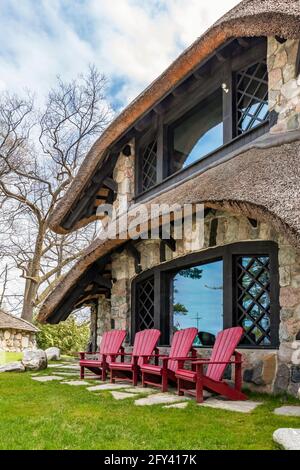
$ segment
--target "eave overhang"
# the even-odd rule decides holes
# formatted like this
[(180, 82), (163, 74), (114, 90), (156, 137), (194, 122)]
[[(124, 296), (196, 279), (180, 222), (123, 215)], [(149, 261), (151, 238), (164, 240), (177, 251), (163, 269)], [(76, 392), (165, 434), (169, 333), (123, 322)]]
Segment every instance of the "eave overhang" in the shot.
[[(279, 38), (300, 38), (300, 12), (298, 0), (247, 0), (242, 2), (224, 16), (196, 41), (156, 80), (117, 117), (95, 143), (89, 152), (80, 169), (77, 176), (69, 188), (65, 196), (59, 203), (53, 213), (50, 223), (52, 229), (58, 233), (65, 233), (80, 228), (95, 219), (94, 206), (90, 206), (90, 212), (86, 210), (86, 203), (81, 198), (93, 198), (102, 188), (102, 184), (106, 177), (109, 176), (115, 164), (118, 153), (127, 142), (139, 131), (140, 124), (144, 118), (148, 120), (147, 116), (153, 108), (158, 112), (162, 103), (175, 88), (179, 88), (191, 74), (197, 74), (200, 65), (204, 64), (210, 56), (221, 48), (229, 41), (244, 37), (275, 36)], [(100, 181), (96, 186), (91, 184), (94, 178)], [(74, 201), (74, 194), (78, 195)]]

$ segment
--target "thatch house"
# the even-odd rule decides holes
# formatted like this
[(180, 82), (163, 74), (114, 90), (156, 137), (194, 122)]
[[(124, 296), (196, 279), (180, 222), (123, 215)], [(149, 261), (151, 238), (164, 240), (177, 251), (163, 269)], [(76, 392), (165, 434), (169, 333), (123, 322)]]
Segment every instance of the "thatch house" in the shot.
[(287, 391), (297, 396), (300, 392), (300, 70), (300, 12), (298, 0), (245, 0), (225, 15), (198, 39), (159, 77), (116, 118), (91, 148), (75, 180), (52, 216), (52, 229), (59, 233), (69, 233), (96, 220), (100, 205), (111, 203), (117, 209), (125, 196), (131, 204), (144, 204), (148, 210), (154, 204), (204, 204), (204, 234), (191, 244), (191, 236), (185, 233), (183, 239), (176, 239), (174, 216), (171, 225), (171, 237), (165, 238), (161, 228), (156, 237), (133, 239), (126, 229), (119, 228), (119, 237), (99, 237), (46, 300), (39, 314), (40, 322), (56, 323), (65, 320), (72, 311), (83, 305), (93, 305), (94, 337), (99, 339), (104, 331), (113, 328), (127, 328), (129, 344), (137, 331), (155, 326), (162, 330), (162, 345), (168, 347), (174, 329), (197, 325), (200, 332), (197, 344), (201, 353), (206, 354), (219, 330), (234, 325), (240, 325), (245, 329), (240, 348), (244, 356), (244, 380), (253, 388), (275, 392)]
[(9, 314), (2, 310), (0, 310), (0, 352), (21, 352), (25, 349), (36, 349), (36, 335), (39, 330), (32, 324), (22, 319)]

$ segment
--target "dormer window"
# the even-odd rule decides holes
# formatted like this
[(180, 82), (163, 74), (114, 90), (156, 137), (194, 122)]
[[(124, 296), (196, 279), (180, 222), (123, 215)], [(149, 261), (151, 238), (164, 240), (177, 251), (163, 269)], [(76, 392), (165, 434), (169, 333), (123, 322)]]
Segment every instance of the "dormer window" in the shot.
[(192, 164), (223, 145), (224, 141), (223, 132), (223, 97), (221, 88), (218, 88), (216, 91), (203, 100), (195, 107), (172, 125), (169, 129), (169, 133), (170, 137), (169, 142), (172, 147), (170, 151), (170, 162), (169, 173), (171, 174)]
[(136, 126), (141, 135), (137, 139), (136, 154), (137, 158), (136, 195), (155, 193), (157, 186), (162, 184), (166, 187), (180, 181), (197, 171), (203, 171), (231, 152), (264, 134), (269, 129), (268, 88), (268, 73), (266, 60), (267, 48), (266, 38), (243, 38), (239, 40), (232, 40), (215, 53), (206, 63), (201, 65), (161, 102), (147, 116), (143, 116), (145, 131), (140, 131), (141, 124)]

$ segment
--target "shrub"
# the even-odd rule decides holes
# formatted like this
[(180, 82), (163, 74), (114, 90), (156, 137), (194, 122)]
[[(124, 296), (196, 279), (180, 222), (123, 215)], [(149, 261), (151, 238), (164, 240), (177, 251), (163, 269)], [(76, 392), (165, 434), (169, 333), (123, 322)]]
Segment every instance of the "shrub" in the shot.
[(84, 322), (79, 325), (73, 317), (69, 317), (65, 322), (61, 322), (56, 325), (45, 325), (37, 324), (40, 331), (37, 335), (37, 343), (38, 347), (44, 350), (50, 347), (56, 347), (60, 348), (62, 354), (68, 354), (86, 350), (90, 335), (90, 322)]

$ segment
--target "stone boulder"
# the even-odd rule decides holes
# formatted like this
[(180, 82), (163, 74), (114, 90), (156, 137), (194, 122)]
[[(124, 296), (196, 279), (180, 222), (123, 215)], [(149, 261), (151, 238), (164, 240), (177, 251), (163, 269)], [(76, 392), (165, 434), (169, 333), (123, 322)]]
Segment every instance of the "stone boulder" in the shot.
[(273, 440), (278, 444), (284, 448), (286, 450), (300, 450), (300, 429), (286, 428), (281, 428), (276, 430), (273, 434)]
[(25, 370), (25, 368), (21, 361), (17, 362), (14, 362), (5, 364), (1, 366), (0, 367), (0, 373), (7, 372), (24, 372)]
[(41, 370), (46, 369), (48, 365), (47, 356), (45, 352), (45, 351), (38, 349), (40, 350), (25, 350), (24, 353), (22, 362), (25, 367), (26, 370)]
[(45, 351), (47, 358), (48, 361), (59, 361), (60, 359), (60, 349), (56, 347), (51, 347), (45, 350)]

